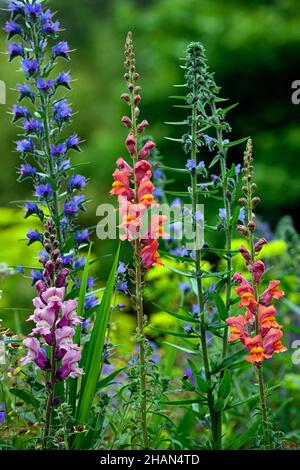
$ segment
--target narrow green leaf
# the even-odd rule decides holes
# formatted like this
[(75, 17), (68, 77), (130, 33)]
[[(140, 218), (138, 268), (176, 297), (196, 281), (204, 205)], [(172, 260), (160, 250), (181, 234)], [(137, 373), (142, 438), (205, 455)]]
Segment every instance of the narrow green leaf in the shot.
[(120, 374), (120, 373), (126, 369), (126, 367), (123, 367), (113, 372), (106, 377), (99, 381), (97, 386), (97, 390), (101, 389), (112, 383), (111, 382)]
[(189, 349), (172, 343), (166, 341), (162, 343), (170, 346), (180, 351), (184, 352), (188, 354), (192, 354), (193, 355), (198, 354), (198, 351), (192, 350)]
[(162, 329), (159, 328), (149, 327), (149, 329), (157, 332), (161, 334), (168, 335), (176, 337), (189, 338), (199, 338), (199, 335), (184, 333), (179, 333)]
[[(85, 357), (85, 362), (83, 365), (85, 373), (82, 379), (80, 393), (79, 401), (77, 409), (77, 422), (83, 424), (87, 424), (88, 419), (98, 382), (100, 366), (102, 357), (106, 331), (111, 309), (111, 300), (113, 293), (117, 268), (119, 260), (120, 244), (117, 251), (117, 252), (103, 296), (99, 310), (95, 320), (94, 326), (92, 332), (90, 341), (87, 347), (87, 353)], [(74, 449), (81, 449), (85, 438), (82, 434), (78, 434), (75, 439), (73, 446)]]
[(242, 138), (238, 140), (234, 141), (224, 144), (224, 147), (227, 148), (235, 146), (243, 143), (249, 140), (249, 135), (248, 137)]
[(39, 401), (34, 398), (33, 395), (30, 394), (24, 390), (20, 390), (16, 388), (11, 388), (10, 391), (11, 395), (12, 394), (24, 402), (24, 403), (32, 405), (36, 407), (36, 406), (40, 406), (40, 405)]
[(199, 403), (203, 401), (199, 398), (196, 398), (192, 399), (181, 400), (171, 401), (164, 401), (160, 402), (160, 404), (165, 405), (175, 405), (179, 406), (188, 405), (196, 403)]
[(220, 318), (224, 321), (227, 319), (228, 315), (228, 313), (224, 302), (219, 294), (216, 291), (212, 293), (212, 295), (214, 298), (218, 312)]
[(213, 370), (213, 374), (219, 373), (221, 371), (225, 369), (230, 368), (238, 363), (243, 362), (244, 362), (247, 352), (246, 353), (244, 349), (230, 356), (225, 359), (219, 364), (215, 366)]
[(188, 360), (189, 366), (190, 364), (191, 369), (196, 381), (198, 387), (201, 392), (206, 393), (208, 392), (209, 388), (209, 384), (200, 376), (199, 369), (197, 369), (196, 365), (190, 360)]
[(227, 107), (223, 109), (219, 109), (217, 112), (218, 115), (223, 115), (225, 114), (239, 105), (239, 103), (235, 103), (235, 104), (230, 105)]
[(221, 380), (218, 391), (218, 397), (223, 399), (227, 398), (230, 393), (231, 389), (231, 376), (229, 370), (225, 370), (223, 378)]
[(163, 165), (159, 165), (159, 168), (166, 171), (170, 171), (178, 173), (190, 174), (189, 170), (188, 169), (180, 168), (176, 168)]
[(154, 307), (155, 306), (161, 311), (165, 312), (174, 317), (185, 322), (189, 323), (193, 323), (197, 324), (200, 322), (192, 317), (185, 316), (180, 314), (176, 312), (173, 312), (163, 307), (158, 304), (153, 302)]

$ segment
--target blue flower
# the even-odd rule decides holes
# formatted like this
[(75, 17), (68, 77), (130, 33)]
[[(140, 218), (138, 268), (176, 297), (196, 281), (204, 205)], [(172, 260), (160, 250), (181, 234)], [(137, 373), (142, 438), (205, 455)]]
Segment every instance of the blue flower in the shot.
[(184, 328), (184, 331), (189, 334), (192, 334), (193, 333), (193, 329), (192, 327), (188, 322)]
[(85, 300), (85, 309), (88, 310), (97, 306), (98, 304), (98, 299), (96, 295), (88, 295)]
[(87, 319), (83, 319), (82, 324), (82, 332), (84, 332), (89, 328), (91, 324), (91, 320), (89, 318)]
[[(58, 21), (54, 22), (51, 21), (47, 19), (43, 24), (41, 30), (43, 34), (48, 35), (54, 35), (58, 33), (60, 28), (60, 24)], [(48, 11), (50, 12), (49, 9)], [(52, 16), (52, 13), (51, 14)]]
[(12, 20), (10, 20), (5, 23), (4, 31), (8, 34), (8, 39), (10, 39), (16, 35), (22, 34), (22, 30), (23, 31), (20, 25), (14, 21)]
[(32, 270), (30, 274), (30, 278), (31, 277), (33, 281), (33, 286), (37, 281), (45, 279), (43, 277), (42, 271), (38, 270)]
[(208, 291), (209, 293), (213, 293), (216, 289), (216, 285), (212, 283), (209, 288)]
[(73, 254), (71, 254), (69, 255), (63, 256), (61, 257), (62, 261), (64, 267), (70, 267), (72, 266), (73, 258)]
[(25, 210), (26, 210), (25, 219), (32, 215), (37, 215), (40, 219), (42, 222), (44, 218), (44, 214), (43, 212), (35, 203), (27, 202), (26, 202), (24, 206)]
[(226, 210), (225, 208), (221, 208), (220, 210), (219, 208), (219, 217), (222, 219), (226, 219)]
[(14, 105), (12, 109), (13, 117), (13, 122), (17, 122), (19, 119), (24, 118), (30, 118), (30, 113), (27, 107), (25, 106)]
[(55, 81), (56, 86), (63, 86), (67, 88), (67, 89), (71, 89), (70, 83), (71, 79), (70, 73), (68, 72), (63, 72), (59, 74)]
[(83, 176), (79, 174), (77, 174), (71, 176), (67, 186), (70, 191), (75, 189), (80, 190), (86, 185), (86, 178)]
[(89, 277), (87, 280), (87, 289), (92, 289), (94, 287), (95, 281), (93, 277)]
[(11, 13), (16, 15), (17, 14), (23, 13), (24, 5), (21, 4), (20, 1), (10, 1), (8, 4), (8, 9)]
[(30, 76), (31, 76), (35, 75), (39, 68), (39, 65), (36, 59), (35, 58), (31, 59), (26, 58), (28, 59), (23, 59), (21, 62), (23, 68), (25, 72), (26, 73)]
[(127, 270), (127, 267), (125, 263), (123, 262), (119, 262), (119, 264), (117, 270), (117, 275), (126, 274)]
[(73, 135), (67, 138), (66, 143), (67, 149), (71, 149), (75, 150), (80, 151), (79, 145), (80, 143), (80, 139), (78, 135), (76, 134)]
[(164, 178), (164, 173), (159, 169), (154, 169), (153, 172), (153, 177), (157, 180), (163, 180)]
[(28, 234), (27, 232), (26, 236), (28, 239), (28, 245), (30, 245), (33, 243), (38, 241), (43, 242), (43, 234), (39, 232), (36, 230), (29, 229)]
[(43, 134), (44, 128), (43, 122), (41, 120), (34, 118), (32, 118), (28, 121), (23, 121), (22, 126), (26, 133), (35, 133), (41, 136)]
[(28, 15), (31, 19), (35, 19), (41, 14), (43, 10), (41, 5), (40, 4), (35, 2), (36, 3), (30, 4), (26, 4), (24, 10), (27, 16)]
[(238, 176), (240, 174), (241, 170), (241, 164), (237, 164), (235, 168), (235, 175)]
[(68, 55), (70, 51), (68, 43), (66, 41), (62, 41), (52, 47), (52, 52), (55, 58), (56, 57), (62, 57), (66, 59), (69, 59), (69, 55)]
[(72, 110), (70, 106), (68, 104), (66, 99), (56, 102), (53, 106), (54, 116), (54, 120), (60, 125), (70, 120), (72, 115)]
[(33, 91), (29, 85), (27, 85), (17, 84), (17, 89), (20, 95), (19, 100), (20, 101), (27, 97), (31, 99), (31, 100), (33, 103), (35, 99), (35, 95)]
[(188, 159), (186, 164), (186, 168), (190, 171), (194, 172), (196, 168), (196, 161), (192, 159)]
[(64, 207), (64, 214), (67, 216), (73, 216), (77, 214), (80, 208), (81, 209), (82, 209), (82, 205), (84, 201), (84, 196), (82, 195), (80, 196), (75, 196), (69, 201), (65, 202)]
[(60, 157), (64, 155), (66, 151), (66, 147), (65, 144), (61, 143), (57, 145), (51, 144), (50, 147), (50, 152), (52, 157)]
[(37, 172), (37, 169), (29, 164), (22, 164), (19, 169), (19, 172), (22, 177), (35, 176)]
[(21, 274), (24, 275), (25, 273), (23, 266), (16, 266), (16, 271)]
[(9, 61), (11, 62), (13, 59), (19, 56), (24, 56), (24, 48), (23, 44), (11, 43), (8, 46)]
[(5, 422), (5, 418), (6, 414), (5, 405), (1, 403), (0, 404), (0, 424), (3, 424)]
[(53, 88), (54, 82), (52, 79), (45, 80), (42, 78), (38, 78), (36, 82), (36, 85), (39, 90), (45, 93), (47, 93)]
[(182, 282), (179, 282), (179, 289), (183, 292), (185, 293), (186, 292), (190, 290), (190, 285), (186, 283)]
[(199, 307), (197, 303), (196, 303), (192, 305), (192, 312), (194, 315), (198, 315), (199, 313)]
[(244, 223), (245, 221), (246, 215), (245, 213), (245, 209), (243, 208), (241, 208), (239, 213), (238, 220), (240, 222)]
[(86, 261), (86, 257), (82, 257), (80, 258), (76, 257), (75, 260), (75, 264), (74, 262), (75, 268), (76, 269), (80, 269), (84, 267)]
[(51, 184), (49, 183), (45, 183), (47, 184), (43, 184), (36, 186), (35, 187), (35, 194), (37, 197), (44, 198), (49, 198), (53, 193), (53, 189)]
[(31, 139), (23, 139), (16, 142), (16, 149), (18, 152), (27, 153), (31, 153), (35, 150), (34, 149), (33, 143)]
[(88, 243), (89, 241), (89, 230), (87, 229), (85, 229), (81, 231), (76, 231), (75, 236), (75, 241), (79, 244), (84, 243)]
[(182, 203), (181, 199), (179, 198), (174, 199), (171, 203), (171, 207), (181, 207)]
[(118, 286), (118, 290), (125, 293), (126, 291), (127, 293), (128, 287), (128, 281), (125, 280), (121, 282)]

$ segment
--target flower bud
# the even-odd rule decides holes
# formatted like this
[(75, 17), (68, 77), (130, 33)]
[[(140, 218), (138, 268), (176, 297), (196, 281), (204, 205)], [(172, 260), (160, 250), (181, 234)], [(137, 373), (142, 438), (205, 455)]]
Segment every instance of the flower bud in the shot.
[(248, 187), (244, 186), (243, 185), (242, 190), (244, 193), (244, 194), (248, 194)]
[(265, 269), (265, 265), (264, 264), (261, 260), (258, 260), (254, 262), (252, 269), (253, 279), (255, 283), (256, 284), (258, 284), (260, 282), (261, 278), (264, 273)]
[(131, 119), (127, 116), (123, 116), (122, 120), (121, 121), (126, 127), (131, 129), (132, 127), (132, 123)]
[(254, 221), (252, 220), (251, 219), (248, 223), (248, 227), (251, 232), (254, 232), (256, 227), (256, 225)]
[(252, 207), (254, 208), (260, 203), (261, 199), (258, 197), (254, 197), (256, 198), (253, 198), (251, 202), (252, 202)]
[(138, 133), (142, 133), (146, 127), (147, 128), (149, 125), (149, 124), (147, 120), (143, 120), (137, 127), (137, 129)]
[(135, 105), (139, 103), (141, 100), (141, 96), (140, 95), (136, 95), (134, 98), (134, 103)]
[(131, 133), (130, 133), (127, 138), (125, 143), (128, 150), (130, 154), (130, 155), (134, 155), (136, 152), (136, 142), (133, 134)]
[(241, 254), (245, 260), (247, 265), (249, 264), (250, 260), (250, 254), (246, 247), (243, 245), (242, 244), (239, 248), (239, 250)]
[(127, 88), (131, 91), (135, 90), (134, 89), (134, 85), (132, 83), (128, 83), (127, 86)]
[(268, 241), (264, 238), (261, 238), (255, 245), (255, 253), (259, 253), (262, 249), (263, 247), (267, 242)]
[(249, 230), (244, 226), (242, 225), (238, 225), (237, 228), (238, 231), (242, 234), (246, 236), (249, 234)]
[(140, 110), (136, 105), (134, 112), (136, 118), (138, 118), (140, 114)]
[(247, 204), (247, 200), (244, 198), (240, 198), (238, 201), (239, 205), (244, 206), (248, 205)]
[(126, 93), (122, 93), (121, 95), (121, 99), (126, 102), (129, 102), (130, 101), (130, 97), (129, 94)]
[(134, 81), (138, 81), (139, 77), (139, 74), (138, 73), (134, 73), (133, 77)]

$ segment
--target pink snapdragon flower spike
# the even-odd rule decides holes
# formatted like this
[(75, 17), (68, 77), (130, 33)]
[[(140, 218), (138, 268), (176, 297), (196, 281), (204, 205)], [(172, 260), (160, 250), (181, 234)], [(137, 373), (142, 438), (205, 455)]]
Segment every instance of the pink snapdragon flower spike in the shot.
[(79, 362), (81, 357), (81, 351), (79, 347), (75, 345), (70, 345), (67, 349), (65, 354), (62, 359), (62, 363), (61, 367), (57, 370), (56, 375), (57, 380), (62, 381), (69, 377), (75, 378), (81, 376), (83, 373), (83, 369), (78, 367)]
[(24, 365), (31, 363), (33, 363), (39, 368), (43, 370), (50, 370), (50, 362), (45, 353), (42, 351), (40, 343), (37, 338), (26, 338), (23, 343), (28, 350), (27, 356), (21, 359), (21, 364)]

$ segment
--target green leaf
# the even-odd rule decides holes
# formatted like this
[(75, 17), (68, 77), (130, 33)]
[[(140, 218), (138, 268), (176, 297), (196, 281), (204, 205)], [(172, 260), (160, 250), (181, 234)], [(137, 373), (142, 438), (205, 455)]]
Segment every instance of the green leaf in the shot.
[[(79, 294), (77, 308), (77, 313), (79, 317), (84, 317), (84, 308), (87, 286), (88, 275), (89, 269), (89, 262), (91, 254), (91, 245), (90, 245), (83, 272)], [(78, 378), (71, 380), (70, 378), (69, 385), (69, 403), (72, 408), (74, 415), (76, 412), (76, 405), (78, 382)], [(74, 338), (74, 342), (78, 345), (80, 345), (81, 339), (81, 324), (79, 324), (76, 329)]]
[(190, 317), (182, 315), (176, 312), (173, 312), (158, 304), (154, 302), (153, 301), (153, 305), (159, 309), (161, 311), (165, 312), (174, 317), (185, 322), (189, 323), (193, 323), (197, 324), (200, 322), (191, 316), (192, 317)]
[(158, 328), (150, 327), (148, 328), (161, 334), (168, 335), (176, 337), (189, 338), (199, 338), (199, 335), (184, 333), (180, 333), (166, 330)]
[(225, 114), (239, 105), (239, 103), (235, 103), (235, 104), (230, 105), (227, 107), (223, 109), (219, 109), (217, 112), (218, 115), (223, 115)]
[(113, 372), (106, 377), (99, 381), (97, 386), (97, 390), (101, 389), (112, 383), (111, 382), (123, 371), (126, 370), (126, 367), (123, 367)]
[(34, 398), (35, 397), (24, 390), (22, 390), (15, 388), (11, 388), (10, 391), (11, 395), (12, 394), (21, 400), (25, 403), (28, 404), (35, 406), (35, 407), (40, 406), (40, 404), (38, 400)]
[[(115, 259), (106, 286), (98, 313), (96, 317), (89, 344), (88, 345), (83, 366), (85, 373), (82, 379), (80, 393), (79, 401), (77, 409), (77, 422), (81, 424), (87, 424), (89, 415), (97, 387), (99, 376), (100, 367), (105, 339), (106, 332), (111, 310), (111, 299), (113, 294), (115, 281), (116, 271), (118, 266), (120, 249), (120, 245), (119, 245)], [(83, 447), (85, 436), (77, 434), (73, 446), (74, 449), (79, 449)]]
[(227, 311), (226, 306), (220, 295), (219, 295), (216, 291), (212, 293), (212, 295), (215, 301), (218, 312), (220, 319), (224, 321), (226, 320), (228, 316), (228, 312)]
[(225, 359), (219, 364), (214, 367), (212, 373), (214, 374), (218, 373), (223, 370), (234, 366), (239, 363), (243, 363), (247, 354), (247, 353), (244, 349), (230, 356)]
[(165, 139), (171, 141), (176, 142), (183, 143), (182, 139), (180, 138), (181, 139), (177, 138), (165, 137)]
[(175, 405), (179, 406), (192, 404), (197, 403), (204, 401), (199, 398), (195, 398), (193, 399), (180, 400), (172, 401), (164, 401), (160, 402), (160, 404), (165, 405)]
[(225, 370), (223, 378), (221, 380), (218, 391), (218, 397), (221, 398), (227, 398), (230, 393), (231, 389), (231, 376), (229, 370)]
[(165, 124), (170, 125), (179, 126), (188, 125), (188, 123), (185, 119), (184, 121), (170, 122), (165, 122)]
[(221, 411), (224, 407), (224, 399), (222, 398), (218, 398), (216, 402), (213, 405), (214, 410), (217, 412)]
[(190, 360), (188, 360), (189, 366), (190, 364), (191, 369), (196, 381), (198, 387), (201, 392), (206, 393), (209, 391), (209, 384), (200, 376), (199, 371), (194, 363)]
[(163, 165), (162, 166), (160, 163), (159, 168), (166, 171), (170, 171), (178, 173), (190, 174), (189, 170), (188, 169), (180, 168), (176, 168)]
[(184, 347), (168, 342), (167, 343), (166, 341), (162, 343), (170, 346), (180, 351), (184, 352), (188, 354), (192, 354), (193, 355), (198, 354), (198, 351), (194, 351)]
[(224, 147), (227, 148), (235, 146), (245, 142), (249, 140), (250, 137), (248, 136), (249, 137), (242, 138), (238, 140), (234, 141), (224, 144)]

